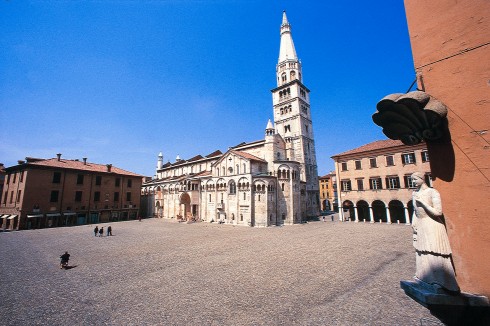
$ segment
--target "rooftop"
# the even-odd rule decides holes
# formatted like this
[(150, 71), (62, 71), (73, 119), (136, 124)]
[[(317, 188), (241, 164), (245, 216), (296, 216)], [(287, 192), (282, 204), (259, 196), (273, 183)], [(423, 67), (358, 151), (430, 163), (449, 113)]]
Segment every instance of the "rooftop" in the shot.
[(381, 140), (369, 143), (354, 149), (332, 156), (332, 158), (335, 157), (346, 155), (355, 154), (359, 153), (366, 152), (388, 148), (402, 146), (408, 146), (403, 144), (400, 140), (393, 140), (389, 139), (387, 140)]

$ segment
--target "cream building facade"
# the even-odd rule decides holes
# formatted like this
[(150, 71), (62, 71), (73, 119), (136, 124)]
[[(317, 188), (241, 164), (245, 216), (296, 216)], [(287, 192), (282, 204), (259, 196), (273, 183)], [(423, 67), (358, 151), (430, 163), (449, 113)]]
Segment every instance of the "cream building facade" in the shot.
[(404, 144), (400, 140), (383, 140), (367, 144), (355, 149), (333, 156), (338, 184), (338, 201), (341, 207), (339, 216), (340, 220), (348, 220), (358, 222), (410, 223), (413, 212), (412, 193), (415, 186), (411, 179), (411, 174), (415, 172), (422, 172), (426, 177), (426, 184), (431, 185), (429, 157), (425, 142), (411, 147)]
[(300, 223), (310, 217), (319, 216), (319, 199), (318, 180), (315, 147), (310, 109), (309, 90), (303, 83), (301, 63), (297, 56), (291, 34), (291, 27), (284, 11), (280, 32), (281, 39), (278, 63), (276, 67), (277, 87), (271, 90), (273, 103), (273, 122), (269, 120), (266, 126), (264, 139), (234, 146), (224, 153), (217, 151), (206, 156), (198, 155), (185, 161), (177, 157), (176, 162), (163, 164), (163, 154), (159, 154), (155, 178), (142, 186), (142, 195), (154, 204), (151, 214), (164, 218), (190, 219), (250, 226), (267, 226)]

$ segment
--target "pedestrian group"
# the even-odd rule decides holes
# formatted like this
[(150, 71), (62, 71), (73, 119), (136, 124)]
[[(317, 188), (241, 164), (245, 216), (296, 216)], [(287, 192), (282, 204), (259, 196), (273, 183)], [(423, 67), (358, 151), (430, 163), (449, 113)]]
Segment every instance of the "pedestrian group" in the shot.
[[(101, 237), (104, 235), (104, 227), (102, 227), (99, 229), (97, 225), (94, 229), (94, 234), (97, 238), (97, 234), (100, 238)], [(110, 226), (108, 226), (106, 235), (108, 236), (112, 236), (112, 227)]]

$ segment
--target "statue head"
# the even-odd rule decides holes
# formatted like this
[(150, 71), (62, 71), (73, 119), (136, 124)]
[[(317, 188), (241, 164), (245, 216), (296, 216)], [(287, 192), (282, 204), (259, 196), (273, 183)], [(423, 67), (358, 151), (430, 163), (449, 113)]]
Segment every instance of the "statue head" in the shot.
[(425, 183), (425, 175), (423, 173), (419, 172), (415, 172), (411, 174), (412, 182), (417, 186), (419, 186)]

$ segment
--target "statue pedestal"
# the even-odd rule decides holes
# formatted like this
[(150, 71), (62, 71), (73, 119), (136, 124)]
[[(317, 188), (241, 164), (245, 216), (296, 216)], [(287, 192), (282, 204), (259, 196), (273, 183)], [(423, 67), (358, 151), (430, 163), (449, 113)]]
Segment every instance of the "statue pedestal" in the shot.
[(433, 315), (442, 321), (445, 325), (490, 325), (490, 304), (488, 298), (484, 296), (471, 294), (462, 292), (457, 294), (451, 294), (441, 289), (415, 279), (414, 281), (400, 281), (400, 285), (407, 295), (420, 304), (428, 308)]

